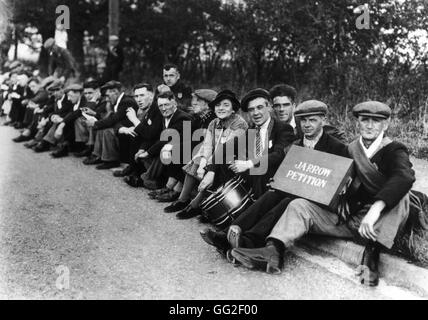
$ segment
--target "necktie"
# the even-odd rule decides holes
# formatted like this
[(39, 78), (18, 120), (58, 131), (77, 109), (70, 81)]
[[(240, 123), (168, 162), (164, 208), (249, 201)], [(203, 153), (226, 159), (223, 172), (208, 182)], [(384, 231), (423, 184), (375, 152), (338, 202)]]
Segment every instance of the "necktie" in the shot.
[(261, 139), (260, 127), (257, 127), (256, 130), (257, 130), (256, 135), (256, 157), (260, 157), (262, 152)]

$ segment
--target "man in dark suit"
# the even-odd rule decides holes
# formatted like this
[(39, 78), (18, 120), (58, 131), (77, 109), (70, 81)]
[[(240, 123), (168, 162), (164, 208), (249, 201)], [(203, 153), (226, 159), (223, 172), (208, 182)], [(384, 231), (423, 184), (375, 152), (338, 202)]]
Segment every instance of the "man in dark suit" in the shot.
[(51, 153), (54, 158), (59, 158), (67, 156), (70, 149), (75, 147), (76, 140), (75, 129), (75, 122), (81, 115), (81, 110), (87, 107), (88, 103), (85, 98), (83, 94), (83, 86), (79, 84), (72, 84), (65, 89), (68, 99), (72, 104), (72, 108), (69, 113), (65, 115), (65, 116), (57, 128), (54, 135), (54, 139), (59, 142), (59, 148), (55, 152)]
[(37, 152), (47, 151), (50, 146), (57, 146), (57, 148), (51, 155), (55, 158), (59, 158), (67, 156), (70, 147), (74, 140), (74, 127), (72, 128), (69, 122), (64, 121), (74, 112), (86, 104), (86, 100), (82, 98), (83, 87), (78, 84), (73, 84), (64, 89), (67, 96), (67, 101), (70, 103), (63, 104), (61, 100), (57, 107), (61, 106), (57, 113), (53, 113), (50, 118), (53, 124), (50, 128), (48, 132), (43, 138), (43, 143), (34, 150)]
[(93, 117), (98, 120), (105, 118), (108, 114), (108, 107), (110, 104), (106, 97), (101, 94), (100, 86), (99, 82), (93, 79), (88, 79), (84, 84), (84, 96), (88, 102), (88, 106), (82, 110), (82, 116), (78, 118), (75, 123), (76, 136), (80, 136), (82, 142), (86, 142), (86, 147), (80, 152), (73, 154), (77, 157), (87, 157), (91, 155), (94, 148), (95, 140), (95, 134), (93, 128), (88, 126), (87, 119)]
[(154, 91), (152, 85), (145, 83), (139, 83), (134, 88), (134, 96), (139, 108), (137, 112), (132, 109), (128, 109), (127, 116), (129, 120), (133, 123), (133, 127), (123, 127), (119, 128), (118, 133), (129, 139), (130, 143), (130, 147), (128, 155), (128, 161), (129, 165), (124, 169), (119, 171), (114, 172), (114, 176), (119, 177), (126, 177), (125, 180), (130, 186), (138, 187), (138, 181), (139, 177), (145, 170), (143, 165), (136, 162), (135, 160), (135, 156), (139, 150), (147, 150), (155, 143), (159, 140), (163, 127), (163, 118), (157, 106), (154, 102)]
[(109, 36), (109, 45), (108, 52), (106, 60), (106, 66), (103, 78), (105, 82), (113, 80), (119, 81), (119, 75), (122, 70), (123, 66), (124, 57), (122, 48), (119, 44), (119, 37), (115, 35)]
[[(192, 117), (188, 114), (178, 108), (176, 99), (172, 91), (167, 91), (157, 96), (157, 104), (163, 118), (162, 125), (163, 131), (160, 140), (150, 146), (147, 150), (141, 149), (136, 153), (136, 159), (143, 162), (147, 172), (143, 175), (145, 179), (151, 180), (160, 178), (159, 176), (155, 177), (151, 175), (153, 171), (156, 171), (158, 174), (163, 172), (168, 180), (165, 187), (166, 190), (161, 190), (165, 196), (170, 195), (171, 202), (177, 199), (181, 191), (184, 174), (182, 170), (183, 162), (183, 151), (185, 143), (190, 143), (190, 141), (184, 141), (183, 131), (186, 125), (191, 128)], [(154, 165), (156, 168), (163, 167), (159, 170), (151, 170)]]
[(378, 267), (380, 247), (391, 249), (397, 235), (406, 222), (409, 212), (409, 192), (415, 180), (408, 152), (405, 146), (386, 137), (385, 133), (388, 128), (391, 110), (387, 105), (374, 101), (369, 101), (355, 106), (353, 112), (356, 117), (360, 136), (350, 144), (348, 150), (355, 163), (356, 175), (353, 182), (348, 191), (349, 209), (336, 214), (305, 199), (296, 199), (291, 202), (267, 238), (266, 247), (255, 249), (236, 248), (231, 251), (231, 255), (245, 266), (251, 268), (263, 269), (269, 273), (280, 273), (283, 261), (284, 252), (297, 240), (304, 235), (311, 232), (330, 236), (347, 238), (358, 237), (365, 241), (366, 245), (361, 263), (358, 269), (361, 283), (367, 285), (374, 286), (378, 285), (379, 275)]
[(43, 136), (40, 142), (32, 148), (36, 152), (43, 152), (47, 151), (56, 144), (55, 132), (59, 125), (67, 114), (72, 111), (73, 105), (64, 90), (62, 81), (58, 80), (52, 83), (48, 88), (48, 91), (52, 94), (50, 102), (43, 108), (42, 116), (44, 124), (39, 124), (40, 130), (38, 134)]
[(118, 128), (123, 127), (132, 127), (132, 123), (127, 117), (127, 110), (130, 108), (137, 110), (138, 106), (133, 97), (125, 95), (125, 93), (122, 89), (122, 83), (115, 81), (109, 81), (101, 88), (106, 91), (106, 95), (110, 101), (113, 110), (106, 118), (98, 120), (92, 118), (88, 119), (88, 126), (92, 127), (96, 132), (96, 136), (93, 154), (82, 162), (87, 165), (99, 164), (96, 168), (99, 170), (103, 170), (113, 168), (120, 166), (120, 154), (121, 148), (125, 148), (126, 146), (120, 144), (120, 143), (117, 133)]
[(19, 142), (28, 141), (32, 139), (35, 135), (37, 131), (37, 124), (43, 109), (46, 104), (49, 100), (48, 92), (43, 88), (39, 80), (34, 78), (29, 81), (28, 86), (33, 94), (26, 104), (26, 108), (23, 123), (23, 125), (25, 128), (21, 135), (13, 139), (14, 142)]
[(184, 84), (181, 79), (181, 75), (178, 66), (171, 64), (165, 64), (163, 68), (163, 76), (164, 84), (159, 85), (156, 90), (155, 97), (161, 93), (171, 90), (174, 94), (175, 98), (177, 102), (178, 108), (188, 113), (190, 113), (192, 89)]
[[(201, 235), (206, 242), (215, 246), (225, 253), (233, 247), (240, 247), (251, 248), (258, 247), (263, 245), (266, 237), (270, 232), (289, 204), (293, 197), (280, 191), (268, 190), (252, 205), (239, 216), (228, 229), (219, 232), (215, 232), (210, 229), (205, 229), (201, 231)], [(294, 142), (294, 144), (324, 152), (346, 157), (348, 155), (346, 145), (341, 142), (324, 131), (323, 127), (326, 121), (327, 107), (325, 104), (319, 101), (309, 100), (298, 105), (293, 115), (299, 119), (300, 129), (305, 135)]]

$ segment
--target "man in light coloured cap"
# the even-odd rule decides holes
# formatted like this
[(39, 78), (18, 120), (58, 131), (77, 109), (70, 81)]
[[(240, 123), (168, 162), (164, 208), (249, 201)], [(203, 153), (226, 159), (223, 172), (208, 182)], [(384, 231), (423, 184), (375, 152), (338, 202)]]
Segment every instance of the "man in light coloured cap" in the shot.
[[(288, 205), (295, 197), (277, 190), (268, 190), (253, 204), (249, 208), (242, 212), (229, 228), (220, 232), (216, 232), (210, 229), (205, 229), (201, 231), (201, 235), (207, 243), (216, 247), (221, 251), (225, 253), (229, 261), (232, 262), (236, 259), (231, 256), (231, 248), (256, 248), (264, 246), (266, 238), (284, 212)], [(299, 104), (295, 109), (294, 115), (296, 118), (296, 123), (300, 125), (300, 129), (303, 133), (303, 137), (296, 140), (293, 144), (340, 156), (348, 156), (346, 145), (324, 130), (324, 125), (326, 121), (327, 108), (326, 104), (320, 101), (310, 100)]]
[(119, 75), (123, 68), (123, 64), (124, 58), (123, 51), (119, 43), (119, 37), (116, 35), (111, 35), (109, 38), (109, 43), (108, 52), (106, 60), (106, 67), (104, 71), (103, 80), (106, 81), (115, 80), (119, 81)]
[(79, 74), (76, 62), (69, 50), (58, 46), (53, 38), (48, 38), (44, 44), (44, 48), (48, 51), (49, 57), (48, 74), (53, 76), (57, 78), (63, 78), (64, 81), (74, 78), (78, 78)]
[(379, 254), (381, 246), (391, 249), (400, 228), (404, 226), (409, 213), (409, 192), (415, 180), (407, 149), (403, 144), (393, 141), (384, 135), (389, 125), (391, 110), (387, 105), (374, 101), (370, 101), (354, 106), (353, 113), (357, 119), (357, 125), (360, 135), (348, 146), (348, 151), (355, 162), (356, 173), (354, 180), (347, 193), (348, 209), (333, 213), (305, 199), (296, 199), (291, 202), (267, 238), (267, 246), (259, 249), (233, 249), (231, 255), (248, 267), (262, 268), (271, 273), (278, 272), (282, 264), (284, 251), (305, 234), (314, 232), (337, 237), (350, 238), (357, 237), (363, 239), (367, 244), (358, 271), (361, 283), (367, 285), (374, 286), (378, 285), (379, 274), (378, 270)]

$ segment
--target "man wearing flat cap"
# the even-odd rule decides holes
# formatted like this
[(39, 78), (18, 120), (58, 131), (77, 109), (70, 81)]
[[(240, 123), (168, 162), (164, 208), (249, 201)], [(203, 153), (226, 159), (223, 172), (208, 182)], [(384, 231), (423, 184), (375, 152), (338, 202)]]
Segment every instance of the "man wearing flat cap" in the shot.
[(13, 139), (13, 141), (18, 142), (28, 141), (32, 139), (35, 135), (37, 131), (37, 124), (39, 120), (44, 107), (47, 103), (49, 99), (48, 94), (41, 85), (39, 79), (33, 78), (28, 82), (28, 86), (31, 91), (33, 96), (26, 102), (26, 106), (24, 115), (23, 124), (24, 130), (21, 135)]
[[(58, 130), (58, 137), (62, 139), (62, 133), (65, 126), (61, 124), (66, 116), (73, 111), (73, 103), (69, 100), (68, 96), (63, 87), (63, 82), (60, 80), (56, 80), (47, 88), (51, 98), (51, 102), (48, 103), (42, 114), (43, 118), (48, 119), (48, 122), (43, 125), (43, 126), (39, 124), (39, 129), (43, 129), (37, 133), (41, 132), (45, 133), (41, 141), (33, 148), (35, 152), (44, 152), (50, 150), (54, 146), (56, 146), (60, 139), (55, 138), (55, 134)], [(61, 132), (61, 138), (59, 135)], [(62, 128), (58, 129), (61, 126)]]
[[(42, 109), (40, 113), (38, 113), (39, 118), (37, 124), (36, 128), (36, 132), (33, 139), (25, 144), (24, 145), (25, 147), (33, 149), (37, 147), (38, 144), (42, 143), (44, 136), (46, 135), (53, 124), (50, 120), (50, 116), (54, 113), (55, 107), (59, 101), (65, 100), (62, 102), (65, 104), (69, 103), (63, 89), (63, 82), (59, 80), (55, 80), (45, 88), (48, 94), (48, 98), (47, 102)], [(69, 107), (70, 108), (66, 107), (63, 109), (67, 110), (65, 114), (71, 110), (71, 103)], [(46, 141), (45, 149), (49, 149), (49, 145)]]
[[(208, 229), (201, 230), (201, 235), (207, 243), (216, 247), (226, 254), (231, 263), (234, 259), (231, 255), (231, 248), (256, 248), (261, 247), (265, 244), (265, 240), (288, 205), (293, 198), (293, 196), (277, 190), (268, 190), (247, 209), (243, 212), (238, 217), (228, 229), (218, 232)], [(297, 105), (294, 114), (304, 136), (293, 142), (295, 145), (341, 156), (348, 156), (346, 145), (328, 133), (324, 129), (324, 125), (326, 121), (327, 107), (322, 101), (310, 100)]]
[[(300, 138), (304, 137), (303, 136), (300, 125), (296, 122), (296, 118), (294, 114), (296, 106), (297, 92), (295, 88), (289, 85), (285, 84), (278, 84), (271, 88), (269, 92), (273, 103), (273, 108), (275, 116), (279, 120), (289, 124), (295, 129), (295, 134)], [(345, 140), (345, 135), (343, 131), (340, 131), (335, 127), (327, 123), (327, 120), (324, 125), (324, 131), (328, 133), (334, 137), (344, 142)]]
[(120, 127), (132, 127), (133, 125), (127, 116), (127, 110), (131, 108), (137, 111), (139, 107), (133, 97), (125, 95), (125, 93), (120, 82), (112, 80), (103, 85), (101, 90), (106, 90), (106, 95), (113, 107), (112, 112), (105, 118), (100, 120), (90, 119), (87, 120), (89, 126), (96, 130), (94, 150), (91, 156), (85, 159), (83, 163), (87, 165), (100, 164), (96, 167), (99, 171), (120, 166), (120, 162), (121, 158), (126, 161), (127, 156), (129, 152), (129, 146), (126, 141), (120, 140), (117, 132)]
[[(67, 156), (71, 147), (77, 152), (80, 152), (84, 149), (89, 138), (89, 130), (84, 124), (85, 119), (82, 114), (82, 112), (87, 109), (92, 109), (96, 106), (93, 102), (88, 102), (84, 94), (83, 95), (84, 87), (80, 84), (72, 84), (65, 89), (68, 99), (73, 105), (72, 111), (65, 116), (61, 125), (63, 128), (65, 141), (58, 150), (53, 153), (52, 156), (57, 158)], [(57, 132), (57, 138), (59, 137), (61, 132)]]
[[(209, 125), (216, 117), (215, 113), (210, 109), (209, 104), (217, 97), (217, 92), (210, 89), (198, 89), (193, 92), (192, 95), (191, 107), (189, 109), (189, 113), (193, 116), (192, 127), (192, 137), (196, 130), (198, 130), (198, 136), (205, 137), (206, 132)], [(178, 199), (163, 210), (166, 212), (175, 212), (183, 210), (190, 202), (191, 193), (197, 185), (199, 181), (197, 178), (197, 171), (199, 167), (199, 161), (201, 157), (202, 148), (201, 147), (203, 143), (199, 143), (196, 141), (192, 141), (192, 149), (191, 154), (194, 155), (191, 161), (184, 166), (183, 170), (185, 173), (183, 184), (183, 188), (179, 195)], [(174, 197), (176, 195), (170, 190), (164, 190), (152, 196), (159, 201), (165, 201)]]
[[(86, 101), (82, 95), (83, 87), (78, 84), (73, 84), (66, 87), (64, 91), (67, 97), (67, 100), (71, 105), (67, 112), (62, 112), (62, 116), (55, 114), (51, 115), (51, 120), (54, 124), (43, 139), (46, 142), (50, 145), (56, 145), (57, 149), (51, 154), (54, 158), (60, 158), (68, 155), (69, 148), (73, 146), (75, 137), (74, 130), (74, 119), (75, 115), (86, 103)], [(62, 102), (61, 104), (61, 110), (62, 108)]]
[(347, 193), (349, 208), (337, 213), (333, 213), (305, 199), (296, 199), (291, 202), (267, 238), (267, 246), (259, 249), (233, 249), (231, 255), (248, 267), (253, 268), (261, 268), (271, 273), (279, 272), (282, 264), (284, 251), (291, 246), (295, 240), (310, 232), (314, 232), (337, 237), (349, 238), (358, 237), (365, 241), (366, 245), (358, 272), (362, 284), (373, 286), (378, 284), (379, 274), (378, 270), (379, 252), (381, 247), (391, 248), (400, 228), (404, 225), (409, 213), (409, 192), (415, 180), (414, 172), (411, 168), (408, 151), (405, 146), (388, 138), (385, 133), (388, 128), (391, 110), (387, 105), (374, 101), (370, 101), (354, 106), (353, 113), (357, 119), (357, 126), (360, 136), (348, 146), (348, 151), (355, 162), (355, 178)]

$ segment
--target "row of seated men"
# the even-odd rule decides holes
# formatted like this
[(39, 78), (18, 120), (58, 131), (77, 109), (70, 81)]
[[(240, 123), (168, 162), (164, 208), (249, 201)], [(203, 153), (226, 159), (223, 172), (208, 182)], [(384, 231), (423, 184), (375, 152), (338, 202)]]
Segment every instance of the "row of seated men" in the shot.
[[(361, 283), (374, 286), (379, 280), (378, 264), (380, 249), (392, 247), (409, 214), (409, 193), (415, 179), (407, 148), (386, 136), (392, 111), (386, 104), (375, 101), (362, 102), (353, 108), (358, 134), (358, 138), (348, 145), (341, 141), (342, 135), (327, 123), (328, 106), (319, 100), (305, 101), (296, 106), (297, 91), (289, 85), (281, 84), (267, 90), (259, 88), (247, 92), (240, 101), (231, 90), (215, 91), (207, 88), (193, 91), (190, 106), (180, 106), (178, 98), (166, 84), (155, 89), (148, 83), (137, 84), (133, 89), (134, 97), (126, 96), (120, 82), (110, 81), (100, 88), (94, 81), (62, 87), (60, 83), (53, 82), (44, 93), (37, 80), (33, 79), (28, 83), (34, 95), (30, 100), (35, 108), (27, 108), (28, 118), (25, 129), (15, 141), (29, 141), (26, 146), (38, 152), (48, 151), (52, 146), (58, 146), (51, 156), (64, 157), (72, 145), (79, 147), (76, 156), (85, 156), (84, 164), (97, 166), (97, 170), (118, 167), (123, 156), (128, 164), (126, 168), (114, 172), (115, 177), (122, 177), (130, 186), (148, 189), (150, 198), (170, 204), (163, 210), (168, 213), (175, 212), (178, 219), (188, 219), (202, 215), (201, 203), (216, 189), (237, 176), (243, 177), (247, 187), (252, 189), (255, 202), (239, 215), (230, 227), (223, 230), (208, 228), (201, 231), (202, 238), (209, 244), (215, 247), (232, 263), (274, 274), (280, 273), (284, 262), (284, 253), (297, 240), (309, 232), (337, 237), (363, 239), (366, 245), (359, 270)], [(356, 174), (347, 194), (347, 205), (341, 212), (332, 212), (327, 208), (307, 200), (269, 188), (269, 183), (292, 144), (354, 159)], [(245, 141), (243, 150), (236, 146)], [(250, 121), (244, 119), (241, 114), (246, 114)]]

